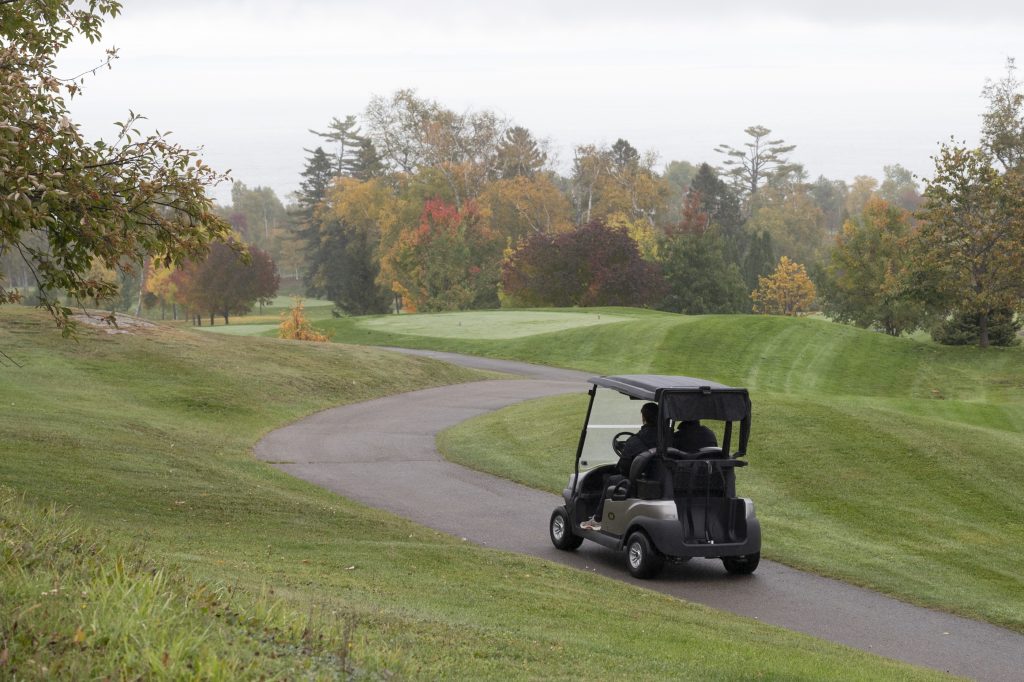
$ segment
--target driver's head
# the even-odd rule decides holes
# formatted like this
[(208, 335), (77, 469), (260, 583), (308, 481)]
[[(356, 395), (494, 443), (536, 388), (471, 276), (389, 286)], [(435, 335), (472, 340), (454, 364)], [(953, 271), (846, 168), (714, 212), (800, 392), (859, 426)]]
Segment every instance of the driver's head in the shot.
[(641, 413), (644, 424), (653, 425), (657, 423), (658, 415), (658, 405), (652, 402), (648, 402), (643, 405), (641, 409)]

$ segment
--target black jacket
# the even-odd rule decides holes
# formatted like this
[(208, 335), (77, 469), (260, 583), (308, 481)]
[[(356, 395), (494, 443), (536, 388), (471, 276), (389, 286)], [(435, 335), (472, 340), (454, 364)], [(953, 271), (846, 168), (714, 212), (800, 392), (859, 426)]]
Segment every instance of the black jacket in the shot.
[(638, 432), (629, 438), (625, 443), (618, 464), (618, 471), (625, 476), (629, 475), (633, 459), (639, 454), (657, 446), (657, 427), (653, 425), (644, 424)]

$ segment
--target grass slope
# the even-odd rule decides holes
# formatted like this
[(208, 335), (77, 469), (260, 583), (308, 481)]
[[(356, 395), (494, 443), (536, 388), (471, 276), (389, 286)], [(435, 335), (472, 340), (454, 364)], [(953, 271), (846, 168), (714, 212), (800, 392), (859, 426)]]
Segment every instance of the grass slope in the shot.
[(24, 679), (143, 678), (147, 679), (366, 678), (547, 678), (608, 677), (718, 679), (932, 679), (938, 675), (540, 561), (476, 547), (311, 487), (252, 459), (248, 451), (261, 433), (323, 407), (479, 375), (437, 363), (359, 348), (204, 335), (164, 328), (130, 335), (83, 329), (80, 343), (63, 342), (44, 315), (0, 307), (0, 348), (24, 367), (0, 366), (0, 676)]
[[(503, 340), (385, 335), (386, 324), (351, 320), (328, 321), (337, 338), (453, 350), (572, 367), (600, 373), (656, 373), (700, 376), (750, 388), (755, 408), (750, 467), (741, 473), (740, 491), (756, 500), (764, 529), (765, 555), (789, 564), (877, 589), (918, 603), (977, 617), (1024, 632), (1024, 498), (1024, 352), (1020, 349), (953, 348), (872, 333), (820, 320), (746, 316), (688, 317), (611, 308), (603, 313), (632, 317), (631, 321)], [(582, 399), (569, 396), (516, 407), (456, 427), (440, 439), (441, 448), (456, 461), (553, 491), (563, 487), (583, 414)]]

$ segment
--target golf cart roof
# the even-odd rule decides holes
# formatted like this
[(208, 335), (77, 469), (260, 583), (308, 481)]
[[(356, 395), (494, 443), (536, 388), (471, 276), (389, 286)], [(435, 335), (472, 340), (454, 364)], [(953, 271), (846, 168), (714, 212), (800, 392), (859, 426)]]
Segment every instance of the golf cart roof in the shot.
[(729, 421), (748, 420), (751, 412), (751, 405), (746, 388), (735, 388), (704, 379), (681, 376), (649, 375), (619, 375), (590, 378), (589, 382), (598, 386), (609, 388), (635, 399), (655, 401), (662, 404), (663, 416), (678, 421), (709, 419)]

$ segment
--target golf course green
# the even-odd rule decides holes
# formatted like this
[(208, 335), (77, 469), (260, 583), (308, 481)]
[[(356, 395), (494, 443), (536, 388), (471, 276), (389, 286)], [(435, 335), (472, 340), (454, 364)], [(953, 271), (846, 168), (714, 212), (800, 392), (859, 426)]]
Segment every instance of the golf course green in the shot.
[[(161, 325), (115, 334), (83, 325), (77, 341), (63, 340), (45, 313), (8, 306), (0, 309), (0, 506), (0, 676), (21, 679), (542, 679), (611, 678), (650, 679), (939, 679), (937, 674), (550, 563), (478, 547), (333, 495), (254, 460), (250, 449), (264, 433), (329, 406), (483, 376), (441, 363), (343, 344), (316, 344), (200, 333)], [(582, 328), (588, 334), (624, 323)], [(567, 453), (552, 453), (563, 465)]]

